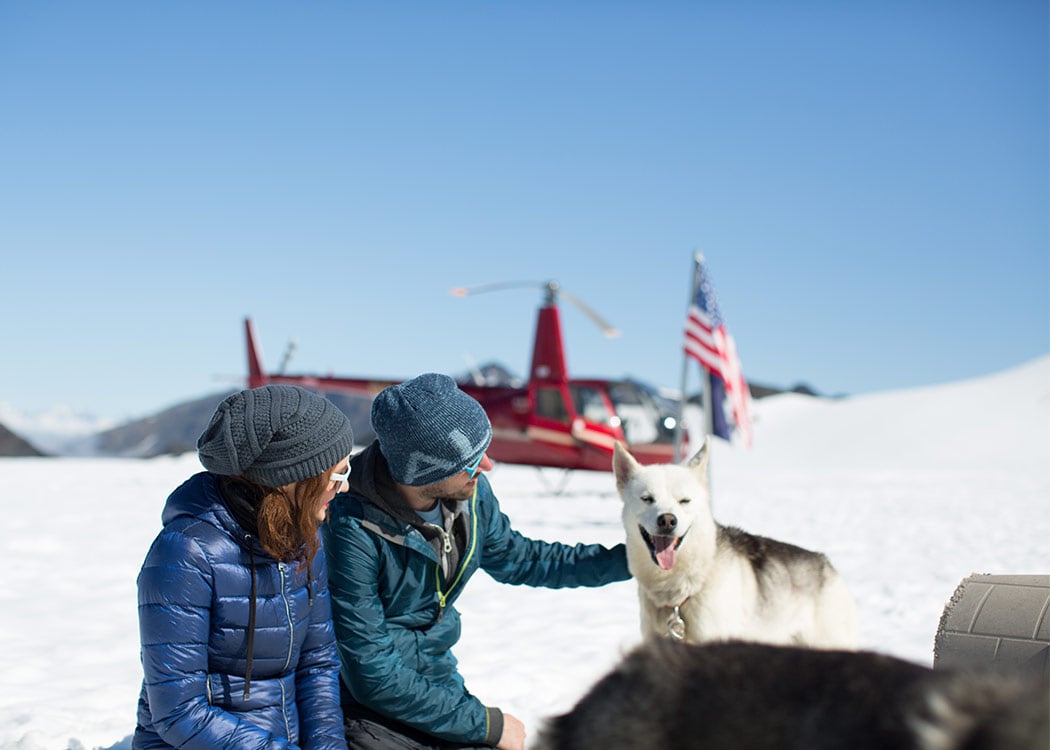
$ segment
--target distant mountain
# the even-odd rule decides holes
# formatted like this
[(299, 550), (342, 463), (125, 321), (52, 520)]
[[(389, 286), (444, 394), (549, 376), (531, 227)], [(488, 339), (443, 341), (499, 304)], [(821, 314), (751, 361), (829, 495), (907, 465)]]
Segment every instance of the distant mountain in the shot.
[(816, 397), (828, 397), (819, 393), (809, 385), (804, 383), (799, 383), (789, 389), (785, 389), (749, 382), (748, 387), (749, 391), (752, 398), (758, 400), (766, 397), (783, 393), (793, 393)]
[[(789, 389), (760, 384), (753, 382), (748, 382), (748, 388), (751, 399), (757, 401), (768, 397), (786, 393), (791, 393), (818, 398), (840, 398), (843, 396), (828, 396), (818, 392), (805, 383), (799, 383)], [(689, 395), (687, 402), (697, 404), (702, 403), (702, 391), (697, 391)]]
[(11, 457), (21, 457), (44, 456), (46, 454), (39, 450), (30, 443), (9, 430), (4, 425), (0, 424), (0, 456)]
[(519, 388), (524, 386), (524, 381), (501, 364), (496, 362), (487, 363), (455, 377), (457, 383), (479, 386), (483, 385), (491, 387), (508, 387)]
[[(148, 457), (177, 454), (196, 450), (196, 441), (205, 428), (219, 403), (235, 390), (229, 390), (176, 405), (157, 414), (98, 433), (94, 438), (92, 450), (96, 455), (130, 457)], [(369, 397), (344, 394), (327, 394), (331, 401), (349, 417), (354, 433), (355, 444), (363, 445), (375, 439), (369, 423), (371, 401)]]
[(63, 404), (57, 404), (45, 410), (25, 411), (7, 402), (0, 402), (0, 423), (44, 453), (51, 455), (81, 455), (87, 452), (82, 446), (84, 442), (100, 431), (112, 427), (115, 422), (110, 419), (100, 418)]
[(196, 440), (207, 424), (219, 403), (234, 390), (212, 394), (192, 401), (175, 405), (154, 415), (133, 421), (98, 433), (94, 436), (91, 450), (95, 455), (130, 457), (148, 457), (181, 453), (195, 450)]

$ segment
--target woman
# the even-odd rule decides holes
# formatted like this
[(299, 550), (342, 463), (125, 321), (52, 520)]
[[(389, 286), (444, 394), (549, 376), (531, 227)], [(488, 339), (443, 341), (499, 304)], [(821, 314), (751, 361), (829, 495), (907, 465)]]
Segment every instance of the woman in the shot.
[(339, 663), (334, 640), (325, 560), (317, 532), (330, 500), (346, 486), (353, 439), (348, 419), (328, 400), (298, 386), (270, 385), (234, 394), (222, 402), (196, 445), (205, 471), (192, 476), (169, 496), (162, 517), (164, 526), (149, 551), (137, 580), (143, 678), (133, 748), (347, 748), (339, 703)]

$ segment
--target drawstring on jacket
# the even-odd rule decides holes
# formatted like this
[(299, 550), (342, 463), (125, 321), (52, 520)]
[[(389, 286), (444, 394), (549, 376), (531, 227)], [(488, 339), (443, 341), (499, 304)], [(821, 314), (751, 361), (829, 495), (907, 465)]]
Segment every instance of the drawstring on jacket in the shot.
[(254, 644), (256, 612), (256, 575), (254, 551), (254, 545), (250, 534), (245, 536), (248, 543), (250, 562), (250, 572), (251, 580), (250, 591), (246, 665), (243, 699), (247, 701), (250, 696), (250, 689)]
[[(245, 538), (248, 543), (251, 581), (249, 604), (249, 614), (247, 630), (247, 647), (245, 677), (243, 699), (248, 700), (250, 696), (250, 689), (253, 660), (257, 598), (256, 591), (256, 570), (253, 539), (249, 533)], [(309, 606), (313, 607), (314, 599), (313, 578), (311, 565), (308, 560), (306, 564), (307, 572), (307, 584)]]

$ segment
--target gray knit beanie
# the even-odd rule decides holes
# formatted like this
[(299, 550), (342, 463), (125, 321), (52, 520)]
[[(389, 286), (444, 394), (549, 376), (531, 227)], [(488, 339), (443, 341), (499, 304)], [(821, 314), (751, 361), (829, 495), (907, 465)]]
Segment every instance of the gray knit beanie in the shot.
[(264, 486), (276, 487), (318, 476), (337, 464), (350, 453), (353, 447), (352, 429), (348, 419), (338, 408), (324, 397), (298, 386), (282, 385), (268, 385), (230, 395), (219, 406), (197, 443), (198, 454), (203, 467), (214, 474), (243, 476)]
[(434, 373), (427, 373), (402, 383), (386, 388), (375, 397), (371, 411), (371, 423), (379, 441), (380, 449), (388, 464), (392, 478), (401, 485), (420, 486), (435, 483), (461, 472), (476, 461), (488, 447), (492, 434), (490, 422), (482, 406), (474, 399), (459, 389), (452, 377)]

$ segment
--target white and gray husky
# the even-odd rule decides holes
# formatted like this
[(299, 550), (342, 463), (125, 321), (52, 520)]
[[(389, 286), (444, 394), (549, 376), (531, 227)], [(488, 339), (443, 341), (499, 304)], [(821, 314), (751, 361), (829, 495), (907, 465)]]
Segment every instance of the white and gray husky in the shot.
[(857, 610), (845, 584), (823, 554), (718, 524), (712, 516), (707, 487), (708, 441), (686, 465), (641, 465), (617, 442), (612, 459), (616, 485), (623, 502), (622, 516), (626, 534), (628, 565), (638, 585), (642, 633), (647, 638), (661, 635), (693, 642), (734, 639), (825, 648), (851, 649), (857, 646)]
[(843, 651), (727, 641), (700, 645), (655, 638), (644, 642), (589, 691), (570, 712), (546, 721), (532, 750), (781, 750), (794, 747), (815, 750), (1046, 750), (1050, 745), (1050, 691), (1045, 680), (1016, 675), (940, 671), (869, 651)]

